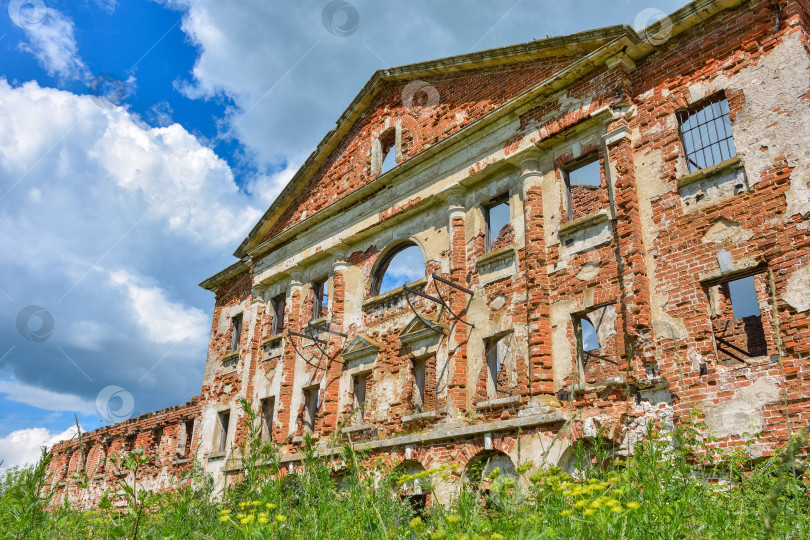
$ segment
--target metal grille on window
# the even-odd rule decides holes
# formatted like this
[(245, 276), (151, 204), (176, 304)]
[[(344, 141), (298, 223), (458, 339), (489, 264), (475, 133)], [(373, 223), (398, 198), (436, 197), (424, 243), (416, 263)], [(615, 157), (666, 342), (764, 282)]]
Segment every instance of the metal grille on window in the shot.
[(684, 146), (689, 172), (693, 172), (716, 164), (736, 156), (736, 152), (732, 135), (728, 101), (724, 98), (718, 98), (709, 103), (677, 113), (680, 126), (680, 135)]

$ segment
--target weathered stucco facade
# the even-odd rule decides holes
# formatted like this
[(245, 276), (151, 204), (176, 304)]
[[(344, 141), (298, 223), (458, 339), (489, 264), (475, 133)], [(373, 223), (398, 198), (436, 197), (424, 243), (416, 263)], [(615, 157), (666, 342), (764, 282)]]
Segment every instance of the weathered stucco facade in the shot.
[[(54, 485), (89, 498), (114, 478), (103, 458), (121, 447), (155, 449), (161, 458), (140, 478), (145, 486), (164, 490), (194, 458), (223, 486), (240, 471), (238, 444), (247, 434), (240, 397), (262, 409), (267, 436), (282, 446), (283, 463), (296, 467), (304, 433), (311, 432), (324, 453), (340, 438), (412, 470), (450, 464), (465, 466), (484, 456), (507, 472), (522, 461), (569, 466), (571, 441), (601, 434), (615, 442), (618, 454), (630, 452), (650, 421), (669, 426), (699, 407), (722, 447), (743, 445), (754, 432), (763, 434), (748, 449), (757, 456), (769, 454), (787, 439), (789, 426), (805, 425), (810, 417), (810, 105), (810, 5), (800, 0), (701, 0), (690, 4), (640, 35), (628, 27), (614, 27), (377, 72), (234, 254), (240, 261), (201, 284), (217, 295), (201, 396), (188, 404), (86, 434), (87, 463), (82, 464), (76, 440), (55, 446)], [(390, 259), (406, 246), (417, 246), (425, 262), (423, 279), (376, 295)], [(70, 475), (83, 469), (96, 480), (91, 496), (71, 486)], [(508, 221), (494, 229), (493, 208), (506, 203)], [(397, 166), (380, 173), (387, 153), (393, 152)], [(458, 486), (446, 484), (436, 497), (447, 499)], [(749, 297), (745, 306), (737, 295), (745, 284)], [(693, 150), (715, 142), (700, 158)]]

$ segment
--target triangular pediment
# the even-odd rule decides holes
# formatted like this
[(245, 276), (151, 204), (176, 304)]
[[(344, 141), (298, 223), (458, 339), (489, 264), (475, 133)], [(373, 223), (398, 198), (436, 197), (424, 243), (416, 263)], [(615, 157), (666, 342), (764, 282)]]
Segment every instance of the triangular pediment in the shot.
[(365, 335), (359, 334), (352, 339), (342, 352), (343, 359), (348, 362), (360, 358), (372, 356), (376, 355), (380, 348), (378, 343)]
[(444, 334), (444, 330), (441, 325), (432, 319), (421, 316), (414, 316), (411, 320), (399, 334), (400, 342), (407, 343), (424, 338), (428, 336)]

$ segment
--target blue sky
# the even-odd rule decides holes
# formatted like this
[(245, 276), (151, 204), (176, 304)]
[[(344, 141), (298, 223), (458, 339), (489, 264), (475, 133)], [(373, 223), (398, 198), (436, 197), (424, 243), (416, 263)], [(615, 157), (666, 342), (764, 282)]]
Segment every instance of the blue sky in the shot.
[(196, 284), (234, 261), (230, 254), (376, 69), (618, 24), (642, 27), (685, 4), (682, 0), (635, 0), (607, 3), (595, 0), (544, 2), (525, 0), (459, 2), (424, 0), (401, 3), (371, 1), (282, 3), (265, 0), (2, 0), (7, 9), (0, 11), (0, 416), (0, 458), (7, 466), (31, 460), (38, 446), (64, 436), (77, 414), (84, 430), (184, 401), (199, 393), (214, 297)]

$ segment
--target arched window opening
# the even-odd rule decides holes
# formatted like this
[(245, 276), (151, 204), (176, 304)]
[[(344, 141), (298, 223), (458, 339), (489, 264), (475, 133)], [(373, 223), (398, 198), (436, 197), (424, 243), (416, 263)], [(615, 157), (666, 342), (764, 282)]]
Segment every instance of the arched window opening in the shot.
[(384, 173), (396, 166), (396, 128), (390, 128), (380, 135), (381, 161), (381, 165), (380, 174)]
[(387, 292), (403, 285), (425, 277), (425, 262), (420, 248), (411, 242), (403, 245), (389, 253), (377, 268), (371, 292), (372, 297)]
[(507, 454), (496, 450), (485, 450), (473, 457), (468, 463), (462, 475), (462, 481), (468, 490), (481, 492), (486, 495), (492, 490), (499, 492), (516, 486), (518, 475), (513, 462)]

